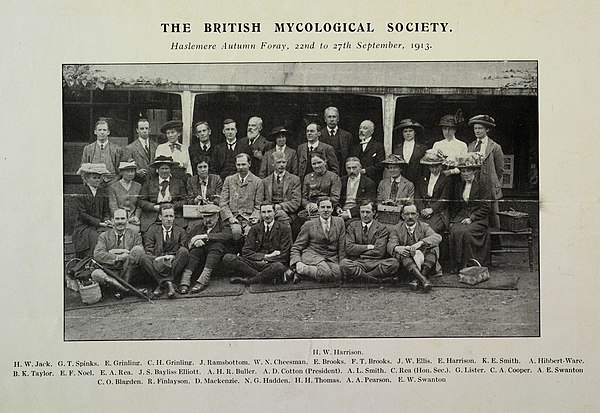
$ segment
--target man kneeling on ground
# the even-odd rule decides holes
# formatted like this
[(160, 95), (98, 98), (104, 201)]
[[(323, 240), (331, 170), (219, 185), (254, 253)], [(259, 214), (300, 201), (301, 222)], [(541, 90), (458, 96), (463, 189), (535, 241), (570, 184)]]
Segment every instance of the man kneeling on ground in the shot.
[(283, 278), (284, 274), (288, 270), (286, 266), (289, 260), (291, 245), (291, 228), (287, 223), (274, 221), (275, 213), (274, 204), (265, 201), (260, 208), (262, 221), (252, 226), (245, 240), (241, 256), (228, 253), (224, 256), (223, 261), (225, 265), (235, 272), (236, 276), (231, 278), (231, 283), (256, 284)]

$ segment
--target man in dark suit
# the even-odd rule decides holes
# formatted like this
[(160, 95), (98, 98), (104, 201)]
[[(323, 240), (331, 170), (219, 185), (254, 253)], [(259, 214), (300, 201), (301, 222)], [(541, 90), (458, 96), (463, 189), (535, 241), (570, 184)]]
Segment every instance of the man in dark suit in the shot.
[(247, 131), (247, 136), (239, 140), (246, 145), (247, 143), (250, 149), (251, 161), (250, 172), (259, 177), (261, 163), (266, 152), (273, 148), (274, 144), (265, 138), (261, 133), (263, 126), (263, 120), (259, 117), (252, 117), (248, 120)]
[(339, 127), (339, 110), (335, 107), (328, 107), (324, 112), (324, 119), (327, 127), (321, 130), (321, 141), (332, 146), (339, 162), (341, 164), (345, 163), (345, 161), (350, 154), (350, 149), (354, 142), (351, 140), (353, 139), (352, 134), (340, 128)]
[(194, 130), (195, 130), (197, 139), (192, 139), (188, 148), (189, 157), (192, 165), (192, 169), (195, 175), (199, 161), (203, 157), (207, 157), (211, 158), (214, 148), (210, 140), (211, 130), (207, 122), (203, 121), (195, 123)]
[[(188, 251), (185, 246), (187, 237), (184, 229), (174, 224), (175, 216), (175, 212), (172, 204), (160, 204), (159, 216), (161, 223), (156, 223), (152, 225), (144, 235), (144, 247), (147, 257), (142, 263), (143, 268), (156, 280), (158, 286), (154, 291), (154, 296), (160, 296), (166, 290), (168, 298), (174, 298), (175, 294), (174, 283), (184, 270), (188, 260)], [(180, 294), (187, 294), (189, 286), (189, 278), (186, 283), (182, 278), (180, 288)]]
[(291, 224), (291, 220), (295, 218), (301, 204), (301, 183), (299, 178), (286, 170), (287, 162), (285, 154), (278, 152), (272, 154), (275, 162), (275, 171), (263, 180), (264, 185), (265, 201), (274, 204), (275, 214), (276, 221)]
[(344, 219), (347, 225), (352, 222), (360, 219), (360, 206), (364, 200), (375, 201), (377, 196), (377, 184), (367, 176), (361, 173), (362, 166), (360, 160), (355, 157), (349, 157), (346, 161), (345, 167), (348, 175), (341, 178), (342, 190), (340, 200), (340, 206), (338, 207), (337, 214)]
[(171, 167), (179, 165), (169, 157), (160, 155), (149, 166), (157, 169), (158, 176), (150, 178), (144, 185), (141, 190), (140, 195), (139, 205), (142, 209), (140, 230), (143, 232), (147, 231), (151, 224), (157, 221), (160, 204), (165, 203), (172, 203), (174, 207), (176, 215), (175, 222), (180, 226), (185, 228), (187, 224), (182, 215), (182, 211), (187, 195), (186, 187), (181, 180), (176, 179), (171, 176)]
[(299, 145), (297, 150), (298, 158), (298, 175), (302, 182), (305, 176), (312, 172), (313, 172), (310, 154), (315, 151), (320, 152), (325, 155), (327, 164), (329, 170), (339, 175), (339, 164), (338, 159), (332, 146), (322, 142), (319, 139), (321, 135), (321, 126), (315, 122), (311, 122), (306, 127), (307, 142)]
[(275, 209), (273, 204), (264, 201), (260, 208), (262, 221), (252, 226), (245, 240), (241, 256), (228, 253), (223, 258), (223, 263), (237, 274), (231, 278), (231, 283), (255, 284), (264, 283), (275, 280), (283, 280), (289, 260), (291, 245), (291, 226), (275, 221)]
[(414, 186), (421, 180), (423, 173), (423, 169), (420, 163), (421, 158), (423, 157), (427, 148), (423, 145), (416, 142), (416, 131), (418, 130), (423, 131), (423, 126), (416, 122), (410, 119), (403, 119), (395, 129), (399, 129), (403, 135), (403, 142), (398, 145), (394, 148), (393, 153), (401, 156), (407, 163), (405, 168), (403, 174)]
[(374, 140), (373, 141), (374, 124), (371, 120), (366, 120), (361, 123), (359, 131), (359, 144), (352, 146), (350, 150), (350, 156), (359, 158), (362, 166), (361, 172), (376, 182), (382, 181), (383, 162), (385, 158), (385, 152), (383, 144)]
[(251, 151), (247, 141), (237, 140), (237, 131), (236, 122), (231, 119), (224, 119), (223, 133), (227, 141), (215, 146), (212, 156), (212, 160), (210, 173), (218, 174), (224, 181), (227, 176), (233, 175), (237, 172), (236, 165), (236, 156), (241, 153), (246, 153), (251, 157)]
[(150, 175), (153, 175), (153, 171), (148, 165), (154, 161), (157, 143), (149, 139), (149, 134), (150, 126), (148, 120), (144, 119), (139, 119), (137, 122), (136, 131), (138, 138), (133, 142), (124, 148), (121, 160), (128, 163), (132, 158), (137, 166), (136, 173), (134, 180), (142, 185), (146, 182)]
[(387, 245), (389, 238), (389, 231), (387, 227), (373, 219), (376, 211), (375, 202), (371, 200), (364, 200), (359, 207), (360, 213), (360, 219), (353, 222), (347, 226), (346, 235), (346, 258), (340, 261), (340, 268), (343, 275), (350, 279), (377, 282), (388, 280), (396, 275), (399, 267), (398, 261), (393, 258), (385, 258)]
[(189, 280), (201, 269), (201, 273), (190, 291), (193, 294), (202, 291), (208, 287), (213, 270), (217, 267), (225, 253), (226, 246), (232, 239), (232, 233), (229, 225), (221, 220), (219, 216), (221, 210), (218, 206), (211, 204), (200, 206), (200, 211), (203, 217), (203, 222), (193, 227), (188, 236), (188, 263), (182, 275), (182, 282)]
[(122, 157), (122, 149), (117, 145), (110, 142), (108, 138), (110, 133), (108, 122), (105, 118), (100, 118), (96, 123), (94, 133), (97, 139), (96, 141), (85, 146), (82, 155), (81, 164), (88, 163), (97, 164), (102, 163), (106, 165), (108, 173), (102, 175), (102, 180), (107, 186), (115, 182), (119, 179), (118, 174), (118, 167)]
[(292, 174), (297, 176), (298, 172), (298, 159), (296, 150), (288, 147), (287, 142), (288, 138), (291, 138), (292, 133), (281, 126), (273, 128), (272, 132), (267, 136), (267, 139), (275, 142), (275, 146), (264, 154), (265, 155), (262, 160), (259, 175), (260, 178), (265, 178), (274, 172), (275, 168), (275, 162), (273, 156), (274, 152), (280, 152), (284, 154), (287, 162), (286, 165), (286, 170)]

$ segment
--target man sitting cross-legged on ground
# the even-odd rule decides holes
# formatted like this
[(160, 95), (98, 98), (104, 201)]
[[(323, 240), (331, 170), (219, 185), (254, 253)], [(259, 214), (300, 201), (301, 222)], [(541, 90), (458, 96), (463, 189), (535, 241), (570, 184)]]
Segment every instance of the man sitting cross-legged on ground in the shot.
[(210, 282), (210, 278), (213, 271), (220, 262), (225, 253), (225, 245), (232, 240), (232, 233), (230, 227), (218, 217), (221, 211), (220, 207), (212, 204), (198, 206), (203, 218), (203, 222), (193, 227), (188, 236), (188, 263), (184, 272), (181, 278), (180, 289), (180, 293), (184, 294), (187, 293), (186, 289), (182, 289), (183, 286), (189, 286), (194, 272), (199, 266), (202, 266), (202, 271), (197, 281), (189, 292), (193, 293), (197, 293), (207, 288)]
[[(175, 217), (175, 213), (173, 204), (160, 204), (159, 217), (161, 223), (156, 223), (150, 226), (148, 230), (144, 235), (144, 245), (147, 258), (141, 261), (143, 269), (154, 277), (158, 284), (154, 292), (154, 296), (160, 296), (166, 290), (168, 298), (174, 298), (175, 295), (174, 282), (181, 274), (185, 268), (188, 260), (188, 251), (185, 246), (186, 244), (186, 235), (185, 230), (174, 223)], [(185, 294), (189, 285), (189, 281), (187, 286), (184, 286), (186, 291), (180, 291)]]
[(223, 261), (225, 265), (235, 272), (235, 276), (231, 278), (231, 283), (257, 284), (279, 279), (281, 280), (288, 269), (286, 266), (289, 260), (291, 245), (291, 229), (288, 224), (274, 221), (275, 214), (274, 205), (265, 201), (260, 208), (262, 221), (252, 226), (245, 240), (241, 256), (228, 253), (224, 256)]
[(332, 282), (341, 278), (339, 263), (345, 256), (345, 227), (344, 220), (339, 217), (332, 217), (333, 208), (332, 201), (328, 198), (322, 198), (318, 203), (319, 217), (309, 220), (303, 225), (297, 238), (291, 249), (290, 268), (297, 273), (320, 282)]
[(387, 247), (388, 253), (398, 259), (401, 265), (413, 278), (409, 286), (415, 291), (421, 282), (424, 292), (429, 292), (433, 286), (427, 277), (435, 267), (439, 256), (438, 246), (442, 239), (441, 235), (434, 232), (428, 224), (417, 220), (418, 213), (416, 205), (407, 205), (403, 207), (402, 215), (403, 221), (397, 224), (393, 227)]
[(375, 210), (374, 201), (363, 200), (359, 208), (360, 219), (349, 224), (346, 231), (346, 258), (340, 261), (340, 268), (343, 276), (351, 280), (377, 282), (387, 281), (396, 275), (399, 268), (399, 262), (394, 258), (385, 258), (387, 245), (389, 238), (389, 231), (386, 226), (373, 219)]

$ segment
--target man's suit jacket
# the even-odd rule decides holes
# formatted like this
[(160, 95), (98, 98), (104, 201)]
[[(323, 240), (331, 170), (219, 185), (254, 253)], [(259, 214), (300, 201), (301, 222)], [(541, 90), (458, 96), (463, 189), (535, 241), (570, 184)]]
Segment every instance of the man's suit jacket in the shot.
[[(321, 151), (326, 156), (329, 170), (339, 175), (339, 163), (336, 155), (334, 150), (332, 146), (322, 142), (319, 142), (317, 148), (314, 150)], [(308, 158), (308, 143), (306, 142), (298, 146), (297, 152), (298, 158), (298, 175), (302, 181), (307, 174), (308, 164), (311, 161)]]
[(330, 136), (327, 128), (326, 127), (321, 130), (321, 139), (319, 140), (332, 146), (339, 162), (342, 167), (345, 163), (346, 159), (350, 156), (350, 149), (353, 144), (353, 139), (352, 134), (338, 127), (336, 134), (332, 137)]
[[(396, 205), (406, 205), (414, 203), (414, 185), (410, 181), (403, 177), (402, 178), (398, 185), (398, 190), (396, 198), (392, 201), (396, 201)], [(377, 202), (380, 203), (390, 199), (392, 185), (391, 178), (385, 178), (379, 183), (377, 191)]]
[[(150, 177), (156, 175), (154, 168), (150, 168), (148, 164), (153, 162), (155, 158), (157, 143), (149, 139), (148, 138), (149, 155), (147, 155), (138, 138), (136, 138), (135, 141), (125, 147), (122, 154), (121, 161), (128, 161), (133, 159), (137, 166), (137, 168), (135, 180), (142, 184)], [(147, 178), (143, 178), (138, 171), (141, 169), (146, 169), (148, 172)]]
[(415, 203), (419, 212), (426, 208), (432, 208), (434, 214), (439, 214), (447, 227), (449, 224), (448, 208), (450, 204), (451, 197), (450, 188), (451, 179), (442, 173), (441, 172), (433, 188), (432, 197), (427, 196), (427, 191), (431, 174), (428, 174), (424, 177), (418, 183), (415, 189)]
[(320, 218), (311, 219), (304, 223), (296, 240), (292, 246), (290, 257), (290, 267), (301, 261), (308, 265), (315, 265), (325, 260), (331, 261), (337, 263), (346, 256), (345, 243), (345, 234), (346, 232), (344, 220), (339, 217), (331, 217), (331, 224), (328, 236), (323, 230)]
[(249, 172), (242, 185), (238, 174), (233, 175), (226, 177), (224, 182), (220, 200), (220, 207), (222, 208), (221, 217), (224, 221), (234, 217), (241, 216), (248, 220), (251, 217), (260, 218), (260, 205), (264, 199), (264, 186), (262, 180), (250, 172)]
[(211, 146), (206, 151), (202, 150), (199, 140), (196, 138), (192, 138), (190, 145), (188, 148), (188, 152), (190, 160), (192, 165), (193, 173), (195, 176), (197, 173), (197, 167), (200, 162), (200, 157), (207, 157), (212, 159), (212, 155), (214, 150), (215, 145), (211, 141)]
[[(356, 197), (356, 206), (350, 209), (352, 217), (360, 217), (359, 209), (362, 201), (365, 200), (370, 200), (375, 201), (377, 197), (377, 186), (375, 182), (367, 176), (361, 174)], [(341, 177), (341, 188), (340, 206), (343, 207), (346, 202), (347, 194), (348, 176)]]
[[(217, 174), (223, 179), (230, 175), (236, 174), (235, 159), (230, 171), (224, 170), (226, 155), (228, 148), (226, 141), (214, 146), (214, 150), (212, 156), (212, 161), (210, 167), (210, 173)], [(251, 151), (247, 141), (243, 142), (244, 140), (238, 139), (235, 146), (234, 153), (234, 157), (241, 153), (246, 153), (252, 157)]]
[[(387, 227), (375, 220), (373, 220), (365, 237), (363, 235), (363, 228), (364, 224), (360, 219), (349, 224), (346, 230), (346, 254), (348, 259), (383, 259), (386, 254), (386, 249), (389, 238), (389, 231)], [(368, 245), (374, 245), (374, 249), (370, 250), (366, 249)]]
[[(260, 170), (259, 177), (264, 178), (273, 173), (275, 169), (275, 163), (272, 156), (276, 149), (274, 148), (268, 151), (263, 158)], [(284, 152), (287, 161), (286, 170), (287, 171), (295, 175), (298, 175), (298, 159), (296, 150), (290, 148), (286, 145)]]
[[(251, 145), (249, 143), (249, 139), (247, 136), (241, 139), (240, 142), (244, 142), (244, 145), (249, 145), (251, 158), (251, 163), (250, 170), (254, 175), (259, 176), (260, 171), (261, 167), (261, 159), (263, 159), (266, 152), (273, 148), (275, 145), (275, 143), (268, 141), (263, 135), (259, 135)], [(260, 151), (263, 156), (263, 158), (259, 159), (254, 156), (254, 151), (256, 150)]]
[(125, 228), (123, 235), (121, 247), (117, 247), (117, 241), (118, 239), (114, 229), (110, 229), (100, 234), (99, 238), (94, 250), (94, 260), (103, 265), (109, 266), (114, 266), (116, 263), (116, 254), (109, 252), (110, 250), (118, 248), (123, 248), (130, 251), (135, 246), (142, 246), (142, 239), (140, 233), (135, 233), (131, 228)]
[[(223, 183), (222, 179), (217, 175), (213, 174), (209, 174), (207, 180), (206, 200), (212, 201), (216, 199), (216, 204), (220, 203), (219, 202), (220, 196), (222, 191)], [(201, 188), (199, 183), (199, 179), (198, 175), (195, 175), (187, 180), (187, 204), (196, 204), (194, 201), (196, 197), (202, 193)]]
[(72, 202), (73, 213), (77, 218), (74, 227), (72, 237), (74, 246), (77, 252), (81, 252), (93, 247), (93, 245), (89, 245), (89, 237), (90, 231), (97, 231), (102, 221), (109, 219), (110, 215), (107, 190), (105, 186), (99, 185), (95, 197), (92, 193), (88, 185), (84, 183), (77, 190), (76, 196), (73, 197)]
[(464, 201), (462, 196), (465, 188), (465, 183), (462, 179), (455, 189), (455, 199), (451, 213), (451, 222), (454, 223), (459, 222), (466, 218), (470, 218), (472, 222), (479, 221), (483, 223), (487, 223), (489, 219), (489, 215), (491, 206), (490, 202), (491, 196), (490, 189), (482, 184), (480, 180), (476, 178), (472, 184), (468, 203)]
[[(279, 204), (286, 214), (296, 213), (299, 209), (301, 205), (301, 185), (300, 178), (286, 171), (283, 177), (283, 195), (284, 201)], [(274, 174), (270, 174), (269, 176), (263, 179), (265, 196), (265, 201), (272, 202)]]
[(156, 223), (151, 225), (143, 236), (144, 248), (147, 255), (153, 259), (157, 257), (170, 254), (175, 255), (180, 247), (186, 247), (187, 236), (185, 230), (177, 225), (173, 225), (172, 228), (173, 245), (170, 249), (165, 249), (162, 225), (161, 223)]
[[(107, 149), (108, 149), (112, 167), (116, 175), (120, 174), (119, 173), (119, 164), (122, 158), (122, 148), (119, 146), (109, 141), (108, 142)], [(93, 159), (95, 152), (100, 150), (97, 141), (92, 142), (84, 147), (82, 155), (81, 163), (94, 163)]]
[[(442, 236), (434, 232), (428, 224), (420, 221), (417, 221), (415, 225), (414, 234), (415, 242), (423, 241), (425, 245), (420, 249), (424, 250), (437, 247), (440, 243), (442, 239)], [(387, 246), (387, 250), (390, 255), (394, 257), (394, 248), (397, 246), (409, 246), (413, 243), (409, 241), (410, 237), (408, 230), (404, 221), (401, 221), (392, 228)]]
[[(481, 169), (479, 173), (479, 178), (482, 184), (488, 187), (494, 199), (500, 199), (503, 195), (501, 188), (501, 181), (503, 173), (504, 157), (502, 147), (494, 141), (488, 137), (488, 142), (482, 163)], [(476, 140), (468, 144), (468, 152), (474, 152), (477, 140)]]
[(276, 250), (280, 250), (280, 255), (268, 260), (271, 262), (282, 262), (286, 267), (289, 263), (291, 246), (291, 229), (289, 225), (274, 221), (268, 237), (265, 236), (265, 227), (263, 221), (252, 226), (246, 238), (242, 251), (242, 256), (253, 261), (263, 261), (266, 253), (271, 253)]
[[(221, 220), (218, 220), (215, 226), (208, 235), (208, 240), (204, 241), (205, 244), (216, 243), (227, 244), (232, 238), (232, 233), (231, 229), (229, 225)], [(207, 234), (207, 228), (203, 220), (202, 222), (192, 228), (188, 234), (186, 242), (186, 247), (191, 250), (192, 247), (189, 244), (192, 238), (197, 235)]]
[(383, 144), (380, 142), (374, 141), (372, 138), (367, 145), (364, 152), (362, 150), (362, 145), (358, 144), (353, 146), (350, 151), (350, 156), (358, 157), (360, 159), (362, 168), (366, 170), (366, 175), (376, 182), (382, 181), (383, 165), (382, 163), (385, 159), (385, 150)]
[[(426, 146), (415, 142), (413, 152), (409, 160), (407, 159), (404, 160), (409, 164), (404, 166), (405, 170), (404, 169), (403, 175), (411, 182), (415, 185), (421, 180), (423, 173), (423, 167), (420, 161), (425, 154), (426, 150)], [(403, 157), (403, 143), (397, 145), (393, 152), (393, 154), (399, 155)]]
[[(158, 195), (160, 191), (160, 187), (158, 181), (159, 177), (154, 177), (146, 182), (142, 188), (138, 205), (142, 208), (141, 223), (140, 227), (142, 232), (147, 231), (151, 224), (155, 222), (158, 216), (158, 212), (154, 210), (154, 206), (158, 203)], [(185, 228), (187, 224), (182, 215), (182, 210), (187, 197), (187, 192), (185, 186), (181, 180), (171, 177), (169, 181), (169, 191), (172, 199), (171, 203), (174, 205), (176, 218), (175, 223), (180, 226)]]

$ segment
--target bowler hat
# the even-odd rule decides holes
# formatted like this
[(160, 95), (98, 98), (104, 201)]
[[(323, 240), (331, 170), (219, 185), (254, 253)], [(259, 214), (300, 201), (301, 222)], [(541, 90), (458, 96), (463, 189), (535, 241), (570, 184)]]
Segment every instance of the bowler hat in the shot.
[(494, 118), (488, 115), (477, 115), (471, 118), (470, 117), (468, 124), (469, 126), (475, 124), (481, 124), (487, 126), (494, 127), (496, 126)]
[(421, 164), (432, 165), (442, 164), (445, 160), (445, 156), (444, 155), (441, 151), (432, 149), (428, 149), (420, 161)]
[(274, 142), (279, 135), (283, 135), (287, 138), (291, 138), (292, 136), (292, 132), (288, 130), (283, 126), (275, 126), (267, 136), (267, 139)]
[(153, 167), (158, 167), (162, 164), (166, 164), (170, 166), (180, 165), (179, 164), (178, 162), (174, 161), (172, 157), (163, 155), (158, 155), (152, 163), (148, 164), (148, 166)]
[(400, 165), (407, 164), (407, 162), (399, 155), (393, 154), (389, 154), (381, 163), (385, 165)]
[(448, 114), (443, 116), (438, 124), (438, 126), (446, 127), (450, 127), (457, 128), (458, 124), (456, 119), (454, 115)]
[(180, 120), (171, 120), (162, 125), (160, 129), (161, 133), (165, 133), (168, 129), (182, 129), (184, 123)]
[(398, 129), (402, 130), (406, 128), (419, 129), (423, 130), (424, 128), (422, 125), (417, 122), (416, 122), (411, 119), (404, 119), (400, 121), (400, 124), (393, 128), (396, 130)]
[(77, 172), (77, 174), (82, 175), (85, 173), (93, 173), (102, 175), (105, 174), (110, 174), (110, 173), (104, 163), (83, 163), (80, 167)]

